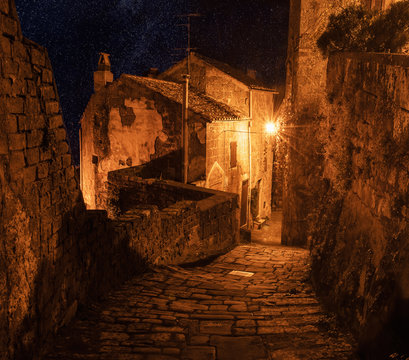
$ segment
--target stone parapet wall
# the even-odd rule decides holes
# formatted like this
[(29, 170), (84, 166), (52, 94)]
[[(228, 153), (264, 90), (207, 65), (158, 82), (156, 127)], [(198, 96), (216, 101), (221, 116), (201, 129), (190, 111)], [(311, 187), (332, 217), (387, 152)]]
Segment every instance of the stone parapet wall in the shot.
[(312, 190), (317, 195), (315, 209), (309, 213), (308, 222), (312, 242), (313, 278), (320, 293), (331, 307), (344, 319), (348, 319), (359, 337), (363, 351), (372, 359), (383, 359), (393, 352), (407, 351), (407, 329), (409, 297), (409, 210), (409, 93), (409, 57), (404, 55), (347, 53), (334, 55), (329, 58), (327, 77), (327, 118), (322, 121), (318, 137), (323, 143), (323, 182)]
[(146, 263), (161, 264), (187, 263), (197, 261), (226, 251), (237, 244), (239, 233), (237, 195), (183, 184), (171, 181), (144, 179), (131, 175), (129, 169), (110, 172), (108, 177), (110, 200), (109, 215), (121, 222), (128, 222), (133, 230), (130, 247), (136, 251)]
[(121, 213), (134, 208), (136, 204), (141, 205), (150, 205), (155, 204), (160, 209), (165, 208), (177, 202), (185, 200), (198, 201), (213, 195), (210, 191), (198, 191), (197, 187), (173, 181), (159, 181), (152, 178), (142, 181), (141, 170), (144, 166), (132, 167), (110, 172), (108, 182), (112, 184), (121, 184), (121, 191), (118, 199), (120, 203), (119, 206)]

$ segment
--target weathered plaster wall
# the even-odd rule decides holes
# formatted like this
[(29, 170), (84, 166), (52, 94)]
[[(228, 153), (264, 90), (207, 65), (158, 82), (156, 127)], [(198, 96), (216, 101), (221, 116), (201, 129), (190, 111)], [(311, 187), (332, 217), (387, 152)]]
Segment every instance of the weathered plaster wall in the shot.
[[(92, 96), (81, 121), (82, 130), (81, 135), (81, 183), (85, 202), (89, 208), (105, 209), (107, 190), (106, 184), (108, 172), (126, 167), (139, 165), (157, 159), (166, 157), (166, 172), (170, 174), (172, 178), (178, 178), (180, 173), (181, 123), (181, 106), (152, 91), (134, 83), (125, 76), (97, 92)], [(191, 114), (189, 158), (189, 181), (197, 180), (204, 176), (205, 166), (205, 121), (195, 114)]]
[(275, 140), (274, 135), (266, 133), (266, 124), (275, 120), (274, 105), (274, 92), (256, 90), (252, 89), (252, 115), (253, 119), (251, 129), (251, 144), (252, 164), (251, 188), (254, 189), (252, 199), (253, 218), (258, 217), (264, 218), (270, 216), (271, 210), (271, 197), (272, 177), (273, 155), (273, 144)]
[[(223, 102), (228, 103), (230, 98), (234, 98), (239, 102), (248, 104), (251, 96), (252, 120), (250, 130), (247, 122), (229, 122), (213, 124), (208, 137), (210, 141), (215, 140), (216, 147), (212, 141), (208, 152), (209, 158), (206, 162), (209, 175), (216, 160), (228, 178), (226, 186), (227, 191), (241, 194), (241, 184), (246, 178), (250, 180), (250, 188), (253, 193), (252, 204), (253, 211), (251, 221), (257, 217), (265, 218), (270, 215), (271, 211), (272, 157), (272, 137), (266, 133), (265, 125), (274, 119), (274, 93), (269, 91), (251, 90), (252, 93), (250, 97), (249, 88), (245, 99), (238, 89), (231, 85), (223, 82), (226, 77), (222, 72), (211, 68), (206, 72), (214, 71), (214, 77), (208, 76), (206, 90), (210, 95)], [(230, 168), (230, 145), (231, 141), (236, 141), (240, 162), (240, 166), (236, 168)], [(210, 133), (215, 132), (224, 132), (224, 136), (220, 137), (216, 140)], [(208, 184), (215, 182), (211, 178), (207, 180)], [(250, 160), (251, 166), (251, 172), (248, 168)], [(251, 160), (247, 157), (250, 150)], [(247, 131), (250, 131), (250, 140), (248, 136)], [(224, 92), (229, 91), (228, 97)], [(243, 170), (247, 165), (247, 171)], [(246, 111), (249, 112), (249, 106)], [(250, 141), (250, 149), (248, 143)]]
[(131, 169), (109, 172), (109, 188), (110, 192), (109, 205), (110, 216), (133, 223), (133, 233), (130, 246), (146, 263), (161, 264), (184, 263), (194, 262), (227, 251), (237, 244), (239, 233), (237, 195), (193, 186), (166, 180), (142, 179), (135, 176)]
[(317, 288), (331, 306), (353, 326), (368, 357), (372, 359), (384, 359), (395, 350), (409, 350), (407, 329), (409, 297), (409, 225), (408, 221), (409, 197), (408, 189), (409, 181), (409, 58), (403, 55), (363, 54), (339, 54), (331, 57), (328, 66), (327, 90), (329, 102), (327, 119), (323, 122), (320, 135), (324, 143), (324, 178), (327, 183), (314, 191), (322, 193), (317, 200), (317, 209), (310, 214), (310, 227), (313, 244), (313, 275)]
[[(214, 189), (237, 193), (240, 197), (240, 206), (244, 205), (241, 198), (243, 181), (249, 181), (250, 188), (253, 189), (253, 195), (249, 192), (249, 200), (252, 196), (251, 205), (252, 209), (250, 220), (251, 222), (257, 217), (265, 217), (270, 215), (271, 209), (272, 155), (272, 145), (273, 139), (264, 133), (264, 126), (249, 127), (249, 121), (219, 121), (207, 125), (206, 174), (206, 182), (205, 186)], [(231, 163), (232, 153), (231, 144), (236, 143), (236, 156), (237, 162), (235, 165)], [(250, 152), (251, 160), (249, 157)]]
[[(205, 186), (212, 189), (226, 191), (239, 194), (240, 198), (240, 207), (243, 204), (241, 199), (242, 185), (242, 181), (248, 180), (250, 175), (249, 168), (249, 152), (248, 129), (248, 121), (222, 121), (218, 122), (208, 123), (206, 131), (207, 144), (206, 153), (206, 182)], [(236, 143), (236, 164), (231, 163), (231, 143)]]
[[(250, 130), (250, 141), (246, 134), (249, 130), (247, 121), (240, 124), (236, 122), (218, 122), (208, 125), (207, 135), (208, 143), (206, 153), (206, 180), (205, 187), (234, 192), (241, 195), (242, 181), (249, 180), (250, 186), (253, 192), (252, 213), (254, 218), (259, 217), (264, 218), (270, 215), (271, 209), (272, 159), (272, 138), (265, 134), (265, 124), (274, 119), (274, 92), (251, 89), (245, 84), (206, 62), (196, 55), (191, 54), (191, 75), (190, 84), (218, 101), (237, 109), (243, 114), (243, 118), (252, 116), (253, 121)], [(186, 59), (165, 72), (162, 77), (179, 82), (186, 71)], [(230, 167), (230, 142), (237, 142), (237, 153), (240, 160), (238, 166)], [(250, 172), (248, 168), (249, 160), (248, 155), (250, 151), (252, 159)], [(246, 138), (247, 146), (242, 140)], [(243, 169), (247, 166), (247, 170)]]

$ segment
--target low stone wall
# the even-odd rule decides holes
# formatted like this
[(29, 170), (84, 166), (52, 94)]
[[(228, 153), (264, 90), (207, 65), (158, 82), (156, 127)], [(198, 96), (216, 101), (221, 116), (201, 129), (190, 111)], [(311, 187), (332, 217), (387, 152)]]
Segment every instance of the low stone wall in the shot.
[(401, 55), (377, 54), (337, 54), (329, 58), (327, 77), (328, 106), (326, 119), (322, 121), (319, 136), (324, 149), (323, 181), (311, 191), (319, 194), (315, 201), (314, 210), (308, 214), (309, 234), (312, 241), (313, 278), (320, 294), (327, 300), (327, 304), (352, 326), (359, 337), (363, 351), (370, 359), (385, 359), (393, 351), (404, 353), (408, 351), (409, 295), (409, 101), (409, 57)]
[(128, 169), (109, 172), (108, 178), (110, 203), (109, 209), (110, 217), (123, 222), (128, 222), (132, 229), (132, 238), (130, 246), (145, 262), (156, 264), (169, 264), (194, 262), (226, 251), (236, 245), (239, 237), (238, 216), (238, 195), (183, 184), (171, 181), (138, 178)]
[(141, 170), (145, 169), (143, 165), (110, 172), (108, 181), (112, 184), (121, 184), (120, 191), (117, 196), (119, 201), (118, 208), (123, 212), (133, 208), (136, 204), (145, 205), (155, 205), (162, 209), (176, 202), (184, 200), (190, 200), (197, 201), (213, 195), (210, 191), (199, 191), (197, 187), (193, 186), (185, 185), (181, 183), (173, 181), (158, 181), (152, 178), (148, 179), (144, 177), (146, 181), (140, 181), (142, 178)]

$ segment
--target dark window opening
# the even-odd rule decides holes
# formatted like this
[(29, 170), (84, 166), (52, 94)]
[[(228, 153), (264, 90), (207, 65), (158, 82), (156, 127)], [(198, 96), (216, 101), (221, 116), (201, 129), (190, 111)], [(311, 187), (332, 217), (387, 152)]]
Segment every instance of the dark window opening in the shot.
[(98, 165), (98, 156), (94, 155), (92, 157), (92, 163), (96, 165)]

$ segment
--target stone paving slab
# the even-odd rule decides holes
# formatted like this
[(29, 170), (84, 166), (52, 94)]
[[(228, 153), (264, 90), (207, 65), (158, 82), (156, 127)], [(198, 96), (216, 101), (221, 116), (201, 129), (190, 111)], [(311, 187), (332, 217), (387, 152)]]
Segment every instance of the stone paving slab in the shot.
[[(94, 305), (60, 333), (53, 350), (45, 359), (50, 360), (87, 359), (208, 360), (233, 360), (350, 359), (356, 359), (353, 353), (355, 345), (350, 336), (338, 330), (331, 319), (323, 311), (308, 281), (309, 275), (308, 252), (303, 249), (275, 246), (252, 245), (239, 246), (227, 254), (220, 257), (208, 265), (189, 268), (173, 266), (158, 268), (135, 278), (107, 297), (105, 301)], [(248, 277), (229, 274), (233, 270), (252, 272), (254, 276)]]

